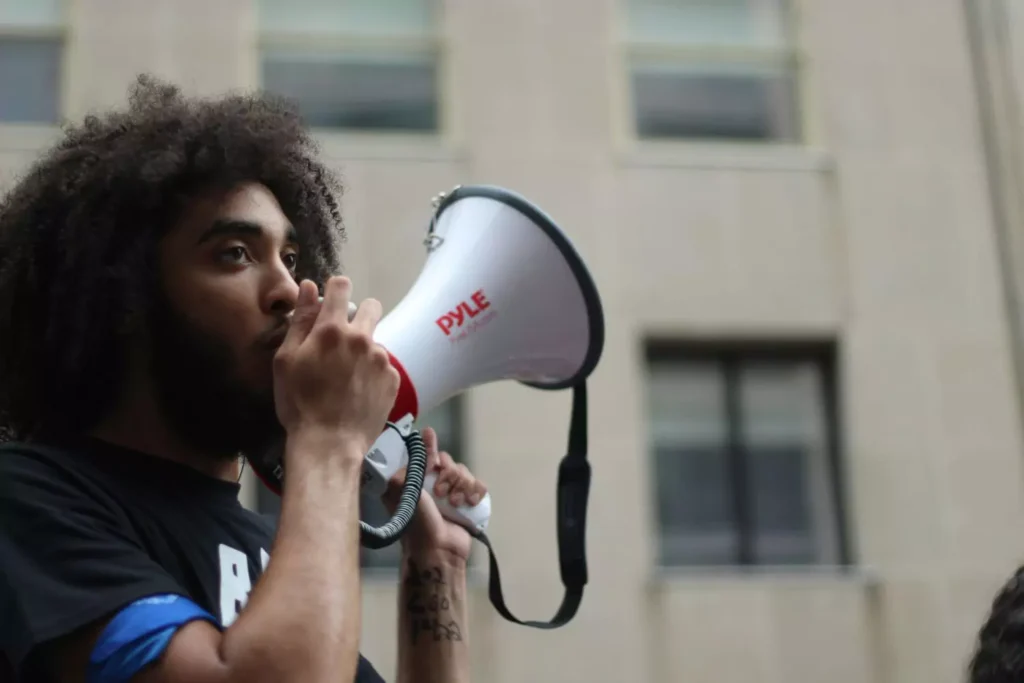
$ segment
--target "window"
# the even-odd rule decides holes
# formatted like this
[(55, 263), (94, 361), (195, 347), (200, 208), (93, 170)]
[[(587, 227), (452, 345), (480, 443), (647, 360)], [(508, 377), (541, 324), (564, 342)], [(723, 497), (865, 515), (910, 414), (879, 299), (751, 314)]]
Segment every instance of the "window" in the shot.
[(661, 566), (781, 565), (846, 565), (838, 481), (832, 348), (802, 347), (772, 349), (682, 347), (657, 344), (648, 347), (648, 402)]
[[(417, 427), (430, 426), (437, 432), (439, 447), (450, 454), (457, 462), (465, 462), (463, 435), (463, 410), (461, 397), (454, 397), (423, 416), (417, 421)], [(376, 550), (361, 548), (361, 562), (364, 567), (392, 568), (398, 566), (400, 548), (397, 543), (387, 548)], [(378, 497), (362, 496), (361, 501), (361, 518), (369, 524), (378, 526), (390, 520), (390, 515)], [(280, 498), (260, 483), (257, 487), (257, 509), (260, 513), (276, 515), (280, 513)]]
[(727, 139), (752, 141), (795, 142), (801, 136), (796, 61), (786, 0), (622, 0), (627, 3), (628, 69), (631, 89), (635, 134), (641, 138)]
[(60, 94), (62, 81), (64, 6), (63, 0), (3, 0), (0, 4), (0, 123), (23, 123), (56, 124), (60, 116)]
[(405, 132), (434, 132), (439, 128), (438, 69), (434, 4), (432, 0), (260, 0), (260, 62), (264, 89), (297, 101), (309, 125), (317, 128)]

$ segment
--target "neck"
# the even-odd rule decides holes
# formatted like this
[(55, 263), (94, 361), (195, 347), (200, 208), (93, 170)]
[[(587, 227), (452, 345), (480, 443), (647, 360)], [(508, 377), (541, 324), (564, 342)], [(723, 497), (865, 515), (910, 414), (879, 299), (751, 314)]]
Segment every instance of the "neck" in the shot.
[(136, 382), (130, 382), (114, 410), (91, 431), (92, 436), (114, 445), (174, 461), (197, 470), (209, 476), (230, 481), (237, 481), (240, 475), (240, 462), (238, 458), (217, 457), (191, 447), (176, 435), (163, 417), (153, 393)]

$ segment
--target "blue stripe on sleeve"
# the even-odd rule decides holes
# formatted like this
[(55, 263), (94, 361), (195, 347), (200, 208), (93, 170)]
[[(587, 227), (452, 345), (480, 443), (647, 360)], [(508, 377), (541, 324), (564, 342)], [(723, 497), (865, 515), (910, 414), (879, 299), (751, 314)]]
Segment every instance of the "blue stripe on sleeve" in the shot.
[(86, 676), (87, 683), (128, 683), (135, 675), (162, 655), (176, 632), (185, 624), (199, 619), (209, 621), (219, 628), (219, 624), (214, 617), (187, 598), (177, 595), (167, 594), (140, 599), (121, 610), (110, 622), (101, 634), (91, 655)]

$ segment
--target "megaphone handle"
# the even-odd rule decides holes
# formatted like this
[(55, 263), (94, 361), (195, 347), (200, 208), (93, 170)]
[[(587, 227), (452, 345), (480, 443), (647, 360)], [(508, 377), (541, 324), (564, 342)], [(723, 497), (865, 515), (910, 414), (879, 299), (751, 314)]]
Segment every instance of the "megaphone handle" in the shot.
[(444, 518), (465, 528), (470, 532), (485, 531), (488, 525), (491, 512), (491, 500), (489, 492), (476, 506), (463, 505), (455, 507), (445, 498), (436, 496), (433, 491), (437, 476), (434, 472), (426, 474), (424, 481), (424, 491), (430, 495)]

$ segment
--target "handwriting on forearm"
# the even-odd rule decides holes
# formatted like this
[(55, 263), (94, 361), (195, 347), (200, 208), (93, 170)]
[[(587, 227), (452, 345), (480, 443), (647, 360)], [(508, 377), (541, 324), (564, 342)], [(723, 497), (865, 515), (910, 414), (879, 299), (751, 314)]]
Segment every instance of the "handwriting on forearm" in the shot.
[(409, 560), (407, 574), (404, 582), (407, 595), (405, 607), (409, 618), (410, 636), (412, 643), (416, 643), (421, 634), (437, 642), (447, 641), (451, 642), (462, 641), (461, 627), (452, 617), (450, 610), (451, 605), (449, 587), (439, 566), (422, 568), (413, 560)]

